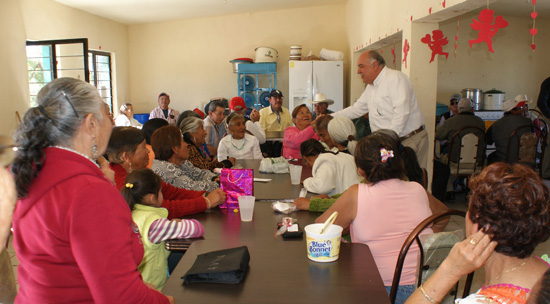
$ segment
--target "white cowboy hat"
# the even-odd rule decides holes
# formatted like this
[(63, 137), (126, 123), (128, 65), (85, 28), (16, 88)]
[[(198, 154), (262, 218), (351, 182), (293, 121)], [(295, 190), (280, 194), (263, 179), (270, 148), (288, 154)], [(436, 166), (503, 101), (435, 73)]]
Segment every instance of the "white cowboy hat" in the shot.
[(309, 102), (315, 104), (324, 102), (330, 105), (334, 103), (334, 101), (330, 99), (327, 99), (325, 94), (321, 93), (316, 93), (314, 98), (313, 100), (309, 100)]

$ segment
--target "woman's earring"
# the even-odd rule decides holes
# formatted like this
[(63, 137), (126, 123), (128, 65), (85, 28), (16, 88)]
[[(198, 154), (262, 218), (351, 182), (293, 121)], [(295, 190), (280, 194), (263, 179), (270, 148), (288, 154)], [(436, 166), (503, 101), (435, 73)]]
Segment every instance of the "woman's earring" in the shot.
[(94, 137), (91, 149), (92, 159), (94, 159), (94, 160), (98, 158), (97, 143), (96, 145), (95, 139)]

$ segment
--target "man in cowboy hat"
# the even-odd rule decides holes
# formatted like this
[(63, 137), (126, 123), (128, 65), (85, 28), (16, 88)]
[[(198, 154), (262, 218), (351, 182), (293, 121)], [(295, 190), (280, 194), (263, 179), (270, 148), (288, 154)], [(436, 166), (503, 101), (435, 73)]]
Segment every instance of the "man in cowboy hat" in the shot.
[(327, 99), (325, 94), (321, 93), (316, 93), (313, 100), (308, 101), (314, 105), (314, 110), (312, 120), (314, 120), (320, 115), (326, 115), (331, 114), (334, 112), (330, 110), (329, 111), (328, 106), (334, 103), (334, 101), (330, 99)]

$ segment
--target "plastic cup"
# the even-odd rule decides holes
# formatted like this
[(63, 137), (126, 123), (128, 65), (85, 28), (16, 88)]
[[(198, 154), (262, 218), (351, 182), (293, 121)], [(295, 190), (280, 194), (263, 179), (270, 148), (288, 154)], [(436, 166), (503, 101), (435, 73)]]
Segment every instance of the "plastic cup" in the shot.
[(298, 165), (291, 165), (293, 164), (289, 165), (290, 176), (291, 178), (291, 184), (295, 185), (299, 185), (300, 183), (301, 178), (302, 166)]
[(306, 233), (307, 256), (311, 260), (317, 262), (331, 262), (337, 260), (339, 256), (340, 245), (341, 241), (341, 236), (343, 229), (341, 226), (332, 224), (324, 234), (319, 234), (324, 224), (321, 223), (307, 225), (304, 229)]
[(255, 197), (253, 196), (242, 196), (238, 197), (239, 208), (239, 212), (241, 217), (241, 221), (245, 222), (249, 222), (252, 221), (253, 217), (253, 213), (255, 201)]

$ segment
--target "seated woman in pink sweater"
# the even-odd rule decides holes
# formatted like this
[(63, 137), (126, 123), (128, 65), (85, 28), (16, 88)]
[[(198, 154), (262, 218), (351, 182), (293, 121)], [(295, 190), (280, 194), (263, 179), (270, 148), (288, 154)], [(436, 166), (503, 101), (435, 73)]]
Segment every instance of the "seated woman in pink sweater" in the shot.
[[(404, 241), (410, 232), (423, 220), (432, 214), (430, 210), (426, 192), (420, 184), (405, 181), (401, 179), (405, 174), (405, 167), (394, 141), (386, 134), (373, 134), (358, 141), (355, 153), (355, 161), (360, 175), (365, 179), (366, 183), (351, 186), (325, 213), (315, 221), (323, 223), (335, 210), (339, 213), (335, 223), (350, 230), (352, 242), (367, 244), (370, 248), (381, 276), (389, 294), (398, 255)], [(418, 247), (415, 243), (409, 251), (404, 265), (397, 297), (396, 303), (403, 303), (415, 289), (416, 270)]]
[(319, 140), (319, 136), (316, 134), (311, 125), (312, 120), (312, 116), (310, 111), (304, 103), (295, 107), (292, 113), (292, 120), (295, 126), (287, 127), (284, 132), (283, 145), (283, 156), (288, 159), (301, 159), (300, 149), (300, 145), (305, 141), (312, 138), (318, 140)]

